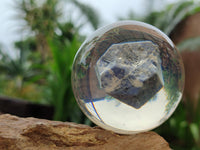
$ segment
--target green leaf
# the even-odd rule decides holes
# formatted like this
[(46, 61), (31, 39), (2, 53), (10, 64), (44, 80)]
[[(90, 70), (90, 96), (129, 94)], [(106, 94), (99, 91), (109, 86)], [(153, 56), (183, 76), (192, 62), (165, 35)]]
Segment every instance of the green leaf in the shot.
[(91, 7), (82, 3), (81, 3), (76, 0), (70, 0), (71, 2), (75, 4), (75, 6), (77, 6), (81, 11), (83, 15), (85, 15), (89, 22), (91, 22), (92, 25), (94, 29), (98, 29), (97, 28), (100, 22), (99, 17), (99, 16), (95, 10)]
[(193, 137), (196, 142), (199, 140), (199, 128), (197, 124), (193, 123), (191, 123), (189, 127)]
[(200, 44), (200, 37), (199, 36), (194, 38), (189, 38), (183, 41), (177, 45), (178, 50), (181, 51), (187, 50), (192, 51), (199, 50)]
[(173, 29), (174, 29), (176, 25), (188, 16), (194, 14), (198, 12), (200, 12), (200, 3), (190, 0), (192, 1), (180, 1), (180, 2), (169, 5), (167, 7), (165, 10), (158, 12), (153, 12), (151, 13), (142, 20), (153, 25), (157, 27), (168, 35), (170, 34)]

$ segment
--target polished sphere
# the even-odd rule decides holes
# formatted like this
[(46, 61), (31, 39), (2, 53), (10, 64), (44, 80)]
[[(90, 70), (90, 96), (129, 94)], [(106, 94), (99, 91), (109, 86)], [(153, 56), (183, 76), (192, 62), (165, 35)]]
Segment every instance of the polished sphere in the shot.
[(93, 33), (82, 45), (75, 56), (72, 73), (72, 83), (74, 94), (79, 105), (82, 110), (86, 115), (92, 121), (103, 128), (122, 134), (133, 134), (150, 130), (158, 126), (168, 119), (174, 111), (181, 99), (184, 85), (184, 70), (181, 58), (177, 50), (171, 40), (162, 32), (156, 28), (145, 23), (134, 21), (122, 21), (101, 28)]

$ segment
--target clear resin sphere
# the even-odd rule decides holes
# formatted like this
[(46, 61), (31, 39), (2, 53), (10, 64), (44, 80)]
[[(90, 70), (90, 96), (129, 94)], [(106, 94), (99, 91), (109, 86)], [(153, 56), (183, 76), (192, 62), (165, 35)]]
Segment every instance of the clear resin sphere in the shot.
[(72, 82), (74, 94), (79, 105), (83, 112), (96, 124), (104, 128), (118, 133), (127, 134), (132, 134), (150, 130), (158, 126), (170, 117), (176, 108), (182, 96), (184, 84), (184, 71), (181, 58), (173, 43), (166, 35), (156, 28), (150, 25), (141, 22), (131, 21), (122, 21), (103, 27), (93, 33), (82, 45), (76, 55), (73, 66), (72, 77)]

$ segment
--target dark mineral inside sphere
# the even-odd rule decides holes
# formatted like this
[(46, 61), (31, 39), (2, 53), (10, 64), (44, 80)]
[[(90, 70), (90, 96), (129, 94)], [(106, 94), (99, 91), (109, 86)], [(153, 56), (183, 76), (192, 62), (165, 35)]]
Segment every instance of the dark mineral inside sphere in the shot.
[(173, 43), (166, 35), (156, 28), (150, 25), (141, 22), (131, 21), (122, 21), (103, 27), (93, 33), (82, 45), (78, 51), (74, 60), (72, 75), (72, 82), (74, 94), (80, 107), (87, 116), (96, 124), (104, 128), (118, 133), (127, 134), (131, 134), (150, 130), (158, 126), (170, 117), (176, 108), (181, 98), (184, 85), (184, 71), (181, 58)]
[(161, 67), (161, 63), (158, 46), (149, 41), (142, 41), (140, 42), (131, 42), (119, 44), (114, 44), (110, 47), (107, 50), (98, 60), (96, 66), (96, 70), (97, 78), (99, 81), (101, 86), (107, 93), (120, 101), (125, 103), (135, 108), (139, 108), (143, 105), (159, 91), (163, 86), (163, 79)]

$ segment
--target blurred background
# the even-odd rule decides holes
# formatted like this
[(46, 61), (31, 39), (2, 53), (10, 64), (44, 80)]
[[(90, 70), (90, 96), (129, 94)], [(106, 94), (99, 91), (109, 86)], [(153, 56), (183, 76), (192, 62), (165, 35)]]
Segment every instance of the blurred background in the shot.
[(200, 65), (200, 1), (191, 0), (187, 1), (179, 0), (125, 0), (117, 0), (103, 0), (99, 1), (83, 0), (2, 0), (0, 6), (0, 104), (0, 113), (8, 113), (25, 117), (31, 116), (41, 118), (64, 121), (70, 121), (94, 126), (83, 114), (77, 105), (72, 92), (71, 83), (71, 69), (74, 56), (81, 44), (95, 29), (119, 20), (136, 20), (145, 22), (154, 25), (167, 34), (175, 44), (180, 52), (184, 63), (186, 75), (185, 89), (182, 101), (175, 112), (169, 120), (155, 130), (159, 134), (165, 138), (173, 149), (178, 150), (200, 150)]

